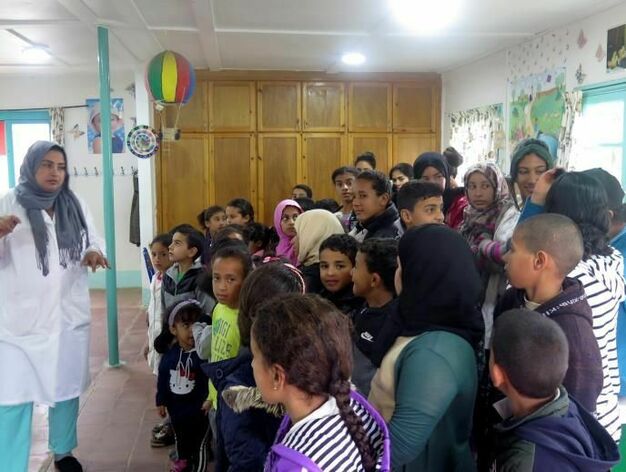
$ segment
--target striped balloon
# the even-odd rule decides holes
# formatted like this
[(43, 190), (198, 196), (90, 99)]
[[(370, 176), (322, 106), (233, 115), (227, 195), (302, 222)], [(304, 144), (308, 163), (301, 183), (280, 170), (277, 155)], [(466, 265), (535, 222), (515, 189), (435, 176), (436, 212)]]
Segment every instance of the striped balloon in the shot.
[(187, 103), (193, 94), (195, 87), (195, 73), (189, 61), (181, 55), (172, 51), (164, 51), (153, 58), (150, 62), (146, 70), (146, 86), (153, 100), (160, 103), (172, 104)]

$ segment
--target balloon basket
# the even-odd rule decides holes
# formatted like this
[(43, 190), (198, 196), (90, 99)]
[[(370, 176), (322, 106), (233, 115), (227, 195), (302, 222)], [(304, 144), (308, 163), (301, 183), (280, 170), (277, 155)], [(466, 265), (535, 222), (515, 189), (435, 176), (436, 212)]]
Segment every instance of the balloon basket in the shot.
[(176, 141), (180, 139), (180, 130), (176, 128), (167, 128), (163, 127), (161, 131), (162, 135), (162, 141), (167, 142)]

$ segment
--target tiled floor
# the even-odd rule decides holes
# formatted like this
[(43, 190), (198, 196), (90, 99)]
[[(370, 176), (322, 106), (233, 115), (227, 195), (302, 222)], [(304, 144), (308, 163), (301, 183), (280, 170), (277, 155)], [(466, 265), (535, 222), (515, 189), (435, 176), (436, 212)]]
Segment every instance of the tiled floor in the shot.
[[(152, 449), (149, 444), (150, 430), (159, 421), (154, 404), (154, 378), (143, 357), (142, 351), (146, 337), (145, 315), (141, 305), (141, 293), (139, 289), (118, 290), (120, 358), (125, 364), (118, 368), (109, 368), (107, 364), (107, 346), (105, 296), (103, 291), (92, 291), (93, 318), (90, 363), (93, 384), (82, 397), (78, 423), (79, 445), (75, 453), (83, 465), (86, 472), (168, 471), (168, 448)], [(33, 441), (29, 471), (39, 472), (55, 470), (47, 453), (47, 411), (43, 406), (36, 409), (33, 427)]]

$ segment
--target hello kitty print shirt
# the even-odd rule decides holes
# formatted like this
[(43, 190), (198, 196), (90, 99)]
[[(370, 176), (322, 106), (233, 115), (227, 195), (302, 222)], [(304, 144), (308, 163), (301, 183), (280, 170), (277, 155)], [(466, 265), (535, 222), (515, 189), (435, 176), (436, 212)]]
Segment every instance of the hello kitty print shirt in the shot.
[(176, 343), (162, 358), (159, 367), (156, 400), (156, 406), (165, 406), (171, 418), (178, 418), (197, 415), (201, 411), (202, 405), (208, 394), (208, 379), (199, 366), (203, 363), (198, 356), (196, 350), (185, 351)]

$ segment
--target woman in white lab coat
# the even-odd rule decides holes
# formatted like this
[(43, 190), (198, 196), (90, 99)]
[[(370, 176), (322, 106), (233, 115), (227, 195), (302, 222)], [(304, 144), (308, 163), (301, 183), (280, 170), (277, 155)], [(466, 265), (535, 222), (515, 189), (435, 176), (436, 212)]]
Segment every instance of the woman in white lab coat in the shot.
[(66, 154), (62, 147), (48, 141), (37, 141), (29, 148), (20, 171), (19, 185), (0, 199), (0, 470), (14, 472), (27, 471), (33, 403), (49, 404), (49, 446), (55, 456), (55, 467), (62, 472), (82, 471), (81, 464), (70, 454), (77, 444), (76, 427), (79, 395), (84, 392), (89, 383), (89, 357), (90, 303), (86, 268), (109, 267), (102, 251), (102, 241), (96, 233), (90, 213), (84, 203), (70, 190)]

